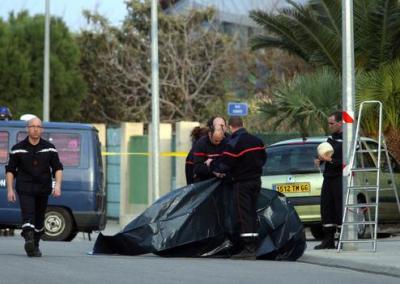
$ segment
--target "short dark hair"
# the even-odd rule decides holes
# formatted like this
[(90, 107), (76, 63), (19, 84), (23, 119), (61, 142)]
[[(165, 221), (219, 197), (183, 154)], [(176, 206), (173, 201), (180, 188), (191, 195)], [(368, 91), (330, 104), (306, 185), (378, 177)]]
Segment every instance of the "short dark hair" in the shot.
[(228, 125), (236, 128), (243, 127), (243, 121), (241, 117), (239, 116), (231, 116), (228, 121)]
[(335, 111), (331, 113), (330, 113), (328, 117), (334, 116), (335, 117), (335, 121), (337, 122), (341, 122), (342, 120), (342, 111)]
[(206, 135), (208, 131), (208, 129), (209, 128), (205, 127), (195, 126), (191, 132), (191, 135), (190, 135), (193, 142), (194, 142), (201, 138), (201, 137)]

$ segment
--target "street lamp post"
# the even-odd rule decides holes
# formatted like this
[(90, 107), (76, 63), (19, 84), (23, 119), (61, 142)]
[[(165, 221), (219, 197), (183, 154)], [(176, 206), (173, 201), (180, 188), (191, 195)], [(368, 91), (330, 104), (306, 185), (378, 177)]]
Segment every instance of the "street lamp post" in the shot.
[[(354, 58), (354, 43), (353, 20), (353, 0), (343, 0), (342, 3), (342, 81), (342, 99), (343, 111), (349, 113), (354, 119), (355, 85)], [(354, 131), (352, 123), (343, 123), (343, 162), (347, 167), (349, 164), (352, 141), (354, 138)], [(346, 226), (347, 231), (342, 227), (344, 239), (349, 239), (353, 240), (357, 239), (357, 232), (354, 226)], [(345, 200), (348, 188), (348, 170), (343, 170), (343, 208), (345, 208)], [(356, 249), (354, 245), (350, 243), (343, 243), (343, 249), (350, 250)], [(352, 212), (348, 212), (348, 221), (354, 221), (354, 215)], [(350, 194), (349, 198), (350, 198), (349, 202), (355, 203), (355, 198), (354, 194)]]
[(45, 5), (45, 30), (44, 53), (44, 72), (43, 103), (43, 121), (49, 121), (50, 119), (50, 112), (49, 107), (50, 103), (49, 90), (50, 85), (49, 78), (49, 72), (50, 66), (49, 62), (50, 42), (50, 0), (46, 0)]
[(151, 63), (152, 81), (151, 85), (152, 97), (152, 136), (152, 171), (153, 201), (159, 198), (160, 194), (159, 187), (159, 155), (160, 157), (159, 148), (159, 75), (158, 52), (158, 13), (157, 9), (158, 1), (156, 0), (152, 0), (151, 5)]

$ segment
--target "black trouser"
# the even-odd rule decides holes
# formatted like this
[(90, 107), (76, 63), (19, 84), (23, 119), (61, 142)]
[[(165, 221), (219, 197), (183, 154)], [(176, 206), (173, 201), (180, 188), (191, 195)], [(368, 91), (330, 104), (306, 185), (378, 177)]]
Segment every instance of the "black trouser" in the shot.
[(257, 201), (258, 197), (261, 187), (261, 182), (260, 178), (255, 180), (241, 181), (235, 181), (233, 184), (235, 206), (236, 208), (236, 219), (239, 226), (239, 232), (242, 237), (256, 237), (252, 234), (257, 234), (258, 230), (257, 213)]
[(21, 211), (22, 221), (22, 229), (35, 229), (36, 232), (42, 231), (44, 228), (44, 221), (45, 213), (48, 201), (48, 195), (31, 195), (19, 194), (19, 199)]
[(342, 184), (342, 176), (335, 177), (325, 177), (323, 182), (321, 194), (321, 217), (323, 226), (326, 227), (340, 226), (342, 224), (343, 204), (342, 195), (343, 197)]

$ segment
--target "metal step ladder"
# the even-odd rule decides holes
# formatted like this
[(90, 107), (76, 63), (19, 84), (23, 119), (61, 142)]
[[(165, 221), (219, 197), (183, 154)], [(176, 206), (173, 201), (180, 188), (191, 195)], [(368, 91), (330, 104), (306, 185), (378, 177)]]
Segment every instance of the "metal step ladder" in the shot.
[[(356, 129), (352, 148), (350, 153), (348, 187), (345, 199), (344, 210), (341, 229), (337, 251), (342, 250), (344, 243), (372, 243), (372, 251), (376, 252), (378, 223), (379, 199), (380, 192), (384, 190), (389, 190), (394, 192), (399, 212), (400, 214), (400, 204), (395, 181), (393, 174), (392, 164), (390, 158), (382, 131), (383, 108), (381, 101), (365, 101), (360, 104)], [(367, 141), (361, 137), (361, 132), (360, 126), (367, 104), (371, 107), (375, 107), (376, 111), (379, 111), (378, 128), (378, 149), (372, 149), (368, 145)], [(387, 164), (387, 169), (389, 173), (390, 182), (388, 182), (389, 187), (381, 188), (382, 166)], [(370, 239), (358, 239), (358, 232), (359, 228), (364, 228), (369, 225), (370, 233)], [(352, 239), (345, 239), (344, 232), (351, 228), (356, 230), (356, 238)], [(375, 176), (375, 184), (370, 184), (365, 177), (367, 173), (371, 176)], [(350, 213), (354, 213), (355, 217), (362, 215), (362, 220), (351, 220)], [(361, 193), (365, 198), (360, 202), (355, 196)], [(369, 165), (365, 158), (373, 161), (373, 166)], [(364, 212), (368, 212), (368, 219), (366, 221)], [(384, 155), (384, 161), (387, 163), (382, 163), (382, 152)], [(363, 175), (364, 179), (360, 181), (360, 175)], [(370, 215), (373, 210), (373, 217)]]

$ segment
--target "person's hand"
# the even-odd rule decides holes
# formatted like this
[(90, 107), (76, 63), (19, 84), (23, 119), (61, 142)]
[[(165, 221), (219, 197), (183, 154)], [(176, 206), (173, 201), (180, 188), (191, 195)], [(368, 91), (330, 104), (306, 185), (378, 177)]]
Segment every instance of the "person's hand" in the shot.
[(314, 165), (317, 167), (319, 167), (321, 163), (321, 160), (319, 159), (314, 159)]
[(7, 198), (8, 202), (15, 203), (16, 201), (16, 196), (14, 190), (8, 190), (7, 194)]
[(210, 159), (208, 159), (204, 162), (209, 168), (210, 166), (210, 165), (213, 160), (214, 159), (208, 158)]
[(226, 174), (224, 173), (213, 172), (213, 173), (216, 177), (221, 178), (225, 177)]
[(52, 193), (53, 197), (57, 197), (56, 198), (61, 196), (61, 187), (56, 185), (53, 190)]
[(321, 156), (320, 154), (319, 159), (319, 160), (329, 162), (333, 161), (332, 160), (332, 159), (331, 155), (325, 155)]

